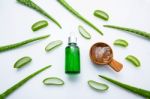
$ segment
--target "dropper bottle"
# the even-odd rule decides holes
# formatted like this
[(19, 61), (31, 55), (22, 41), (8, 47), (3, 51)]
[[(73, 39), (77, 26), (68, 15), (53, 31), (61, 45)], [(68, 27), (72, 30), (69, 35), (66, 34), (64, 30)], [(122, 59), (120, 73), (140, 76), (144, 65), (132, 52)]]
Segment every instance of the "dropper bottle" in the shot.
[(71, 33), (69, 38), (68, 39), (68, 45), (65, 49), (65, 72), (68, 73), (72, 74), (76, 73), (80, 73), (80, 50), (78, 46), (77, 45), (77, 38), (73, 35), (75, 34)]

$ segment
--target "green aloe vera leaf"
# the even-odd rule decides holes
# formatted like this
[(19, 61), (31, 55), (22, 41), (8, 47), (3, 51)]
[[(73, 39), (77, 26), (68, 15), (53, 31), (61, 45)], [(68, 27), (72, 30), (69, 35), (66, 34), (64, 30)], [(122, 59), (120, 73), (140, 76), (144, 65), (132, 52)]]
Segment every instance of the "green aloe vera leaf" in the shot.
[(102, 35), (104, 34), (96, 27), (96, 26), (86, 19), (72, 7), (64, 0), (57, 0), (61, 5), (74, 15), (81, 20), (91, 27), (95, 30)]
[(51, 35), (43, 35), (45, 36), (41, 36), (33, 38), (28, 39), (17, 43), (7, 45), (1, 46), (0, 47), (0, 52), (8, 51), (9, 50), (13, 49), (18, 48), (25, 45), (35, 41), (41, 40), (49, 37)]
[(57, 21), (50, 15), (40, 7), (35, 3), (33, 1), (29, 0), (17, 0), (19, 3), (24, 5), (30, 8), (31, 8), (45, 16), (55, 23), (59, 28), (62, 28), (58, 21)]
[(136, 34), (150, 40), (150, 33), (148, 33), (144, 31), (139, 30), (131, 28), (121, 27), (122, 26), (109, 25), (103, 25), (104, 27), (111, 28), (119, 30), (126, 31), (130, 33)]
[(28, 82), (26, 81), (30, 81), (29, 80), (37, 75), (42, 72), (51, 67), (51, 65), (49, 66), (45, 66), (47, 67), (42, 68), (35, 72), (31, 74), (17, 83), (15, 84), (11, 87), (5, 91), (1, 94), (0, 95), (0, 99), (4, 99), (15, 91), (26, 83)]
[(147, 98), (150, 98), (150, 91), (148, 90), (143, 89), (132, 86), (118, 81), (108, 77), (101, 75), (98, 76), (118, 86), (131, 92), (139, 95)]

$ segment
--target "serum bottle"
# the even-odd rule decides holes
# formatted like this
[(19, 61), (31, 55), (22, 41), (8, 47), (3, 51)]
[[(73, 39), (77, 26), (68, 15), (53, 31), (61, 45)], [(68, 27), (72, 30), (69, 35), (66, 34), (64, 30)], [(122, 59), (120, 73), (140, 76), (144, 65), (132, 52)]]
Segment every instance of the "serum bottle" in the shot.
[(65, 49), (65, 72), (68, 73), (73, 74), (80, 73), (80, 50), (78, 46), (77, 45), (77, 38), (73, 35), (71, 35), (68, 39), (68, 45)]

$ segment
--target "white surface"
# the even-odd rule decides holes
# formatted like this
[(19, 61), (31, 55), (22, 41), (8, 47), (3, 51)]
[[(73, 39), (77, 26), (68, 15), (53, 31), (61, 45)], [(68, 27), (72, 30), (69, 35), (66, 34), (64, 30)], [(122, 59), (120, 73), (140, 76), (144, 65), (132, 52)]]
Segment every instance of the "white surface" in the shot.
[[(54, 0), (33, 0), (40, 6), (59, 21), (64, 29), (60, 29), (48, 19), (31, 9), (27, 7), (23, 6), (19, 4), (14, 0), (0, 0), (0, 45), (3, 45), (13, 43), (30, 38), (38, 36), (47, 34), (51, 34), (51, 37), (42, 41), (39, 41), (20, 48), (2, 53), (0, 53), (0, 61), (1, 65), (0, 74), (0, 92), (2, 92), (6, 89), (10, 87), (18, 81), (25, 77), (36, 70), (50, 64), (54, 65), (50, 69), (37, 76), (28, 82), (14, 93), (6, 99), (47, 99), (51, 98), (58, 99), (117, 99), (121, 98), (124, 99), (143, 99), (140, 96), (133, 94), (118, 87), (102, 79), (97, 76), (98, 74), (102, 74), (119, 80), (126, 83), (150, 90), (150, 85), (149, 87), (150, 80), (148, 76), (150, 75), (149, 57), (150, 53), (150, 41), (119, 31), (102, 27), (103, 24), (111, 24), (123, 26), (132, 27), (146, 31), (150, 31), (150, 20), (149, 22), (150, 14), (150, 0), (65, 0), (84, 16), (91, 21), (100, 29), (104, 32), (104, 36), (99, 35), (97, 32), (75, 17), (71, 14), (58, 3)], [(115, 72), (106, 66), (96, 66), (92, 64), (89, 58), (89, 49), (92, 44), (100, 41), (105, 42), (112, 46), (114, 53), (114, 58), (124, 64), (124, 67), (122, 71), (118, 73)], [(78, 45), (80, 46), (81, 54), (81, 73), (74, 77), (70, 77), (64, 73), (64, 49), (67, 44), (67, 40), (70, 32), (75, 32), (78, 38)], [(104, 83), (108, 84), (111, 88), (106, 92), (98, 92), (92, 89), (87, 85), (87, 81), (90, 79)], [(61, 78), (65, 81), (65, 85), (61, 87), (53, 86), (44, 86), (42, 82), (43, 79), (50, 76), (56, 76)], [(30, 56), (34, 59), (30, 64), (20, 70), (15, 70), (13, 67), (14, 62), (19, 58), (25, 56)], [(49, 21), (49, 26), (45, 28), (34, 33), (31, 30), (31, 25), (35, 22), (42, 19)], [(58, 39), (63, 40), (64, 44), (60, 47), (48, 53), (45, 52), (44, 49), (49, 42)], [(95, 9), (100, 9), (106, 11), (110, 16), (110, 20), (106, 22), (93, 16), (92, 14)], [(132, 54), (140, 58), (142, 64), (140, 68), (136, 68), (131, 64), (124, 59), (128, 54)], [(92, 40), (86, 40), (79, 35), (77, 28), (79, 24), (84, 26), (92, 35)], [(127, 40), (129, 42), (129, 46), (127, 48), (123, 48), (117, 47), (112, 45), (112, 42), (118, 38), (122, 38)]]

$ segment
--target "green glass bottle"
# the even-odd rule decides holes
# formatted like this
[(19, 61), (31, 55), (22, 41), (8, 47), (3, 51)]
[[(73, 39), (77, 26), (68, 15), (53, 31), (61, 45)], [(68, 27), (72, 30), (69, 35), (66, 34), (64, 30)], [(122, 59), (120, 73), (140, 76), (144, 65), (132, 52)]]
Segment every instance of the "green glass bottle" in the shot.
[(80, 73), (80, 52), (79, 47), (78, 47), (76, 42), (77, 40), (77, 38), (73, 36), (70, 36), (68, 41), (68, 45), (65, 49), (65, 72), (68, 73), (72, 73), (70, 74), (75, 73)]

